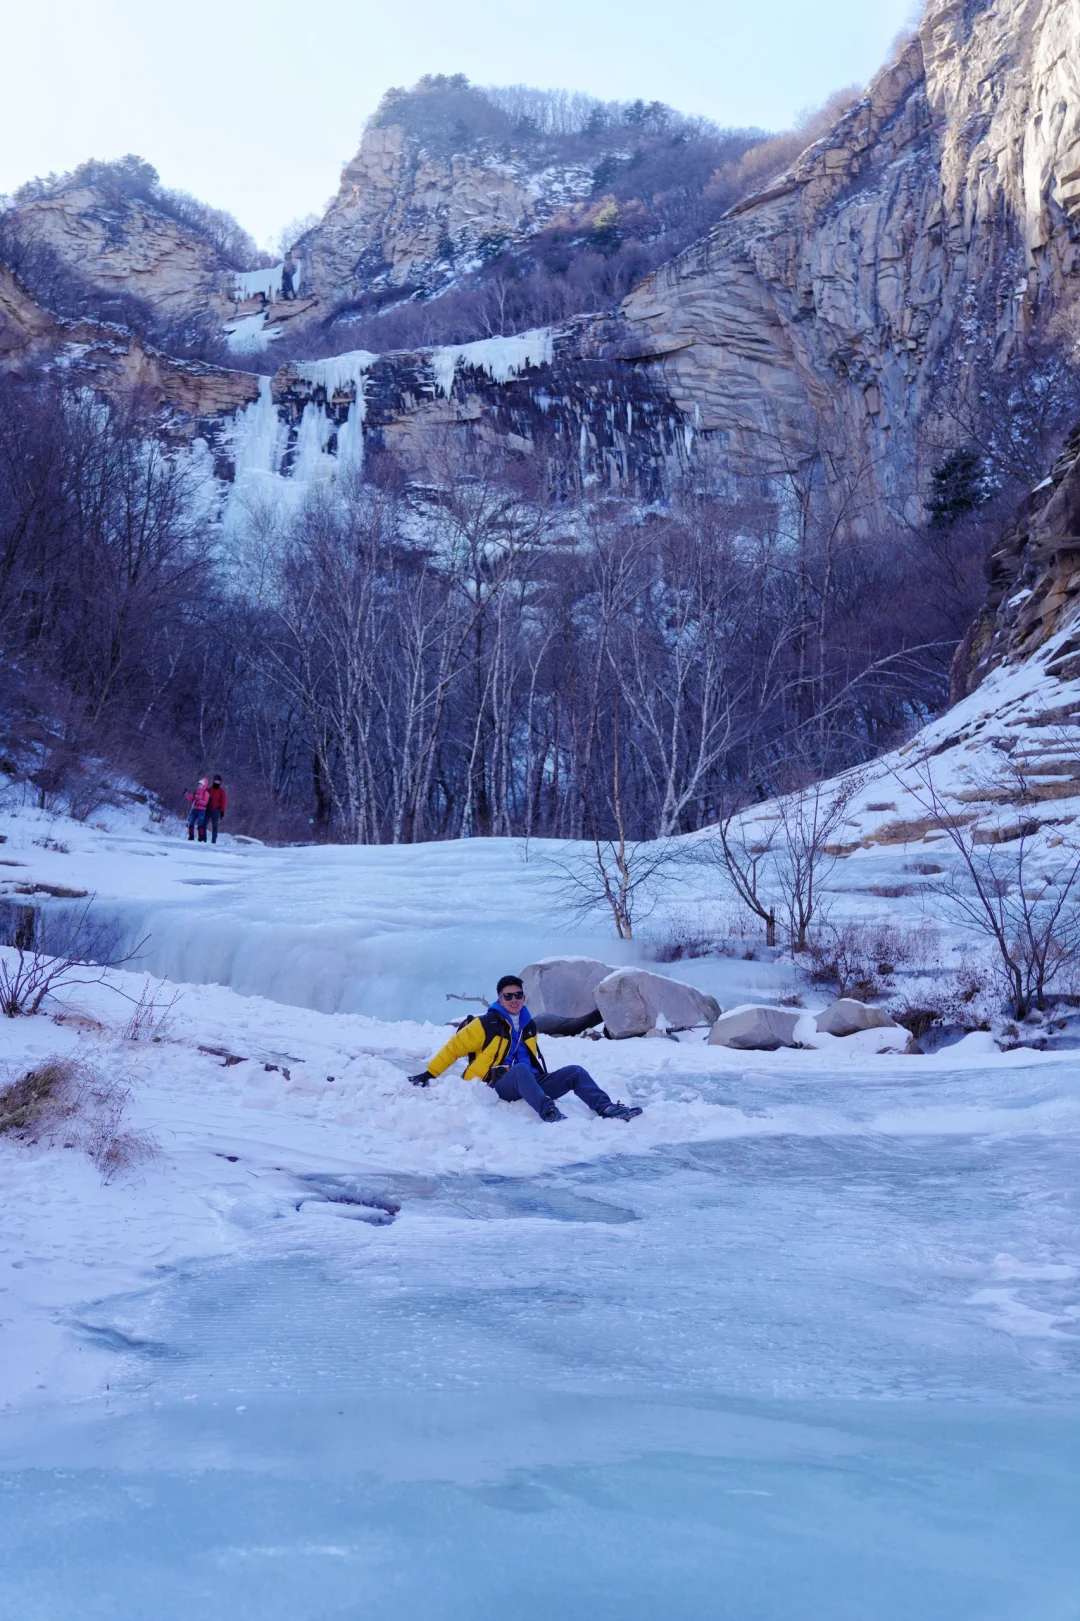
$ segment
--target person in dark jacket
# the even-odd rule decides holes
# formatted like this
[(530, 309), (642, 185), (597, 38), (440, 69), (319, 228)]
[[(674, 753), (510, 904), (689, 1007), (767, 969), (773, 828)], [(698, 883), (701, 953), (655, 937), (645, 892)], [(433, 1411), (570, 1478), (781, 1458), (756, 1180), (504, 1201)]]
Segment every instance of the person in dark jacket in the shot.
[(220, 776), (214, 776), (209, 789), (209, 797), (207, 809), (207, 820), (211, 830), (211, 843), (217, 843), (219, 824), (224, 817), (227, 803), (226, 791), (222, 785)]
[(463, 1078), (482, 1080), (491, 1085), (504, 1102), (527, 1101), (544, 1122), (553, 1123), (566, 1118), (554, 1101), (572, 1091), (600, 1117), (628, 1120), (642, 1114), (642, 1109), (612, 1101), (582, 1066), (568, 1065), (549, 1074), (538, 1045), (536, 1027), (527, 1008), (521, 979), (507, 974), (497, 982), (497, 999), (484, 1014), (469, 1020), (430, 1060), (427, 1069), (408, 1078), (414, 1085), (425, 1087), (460, 1057), (468, 1060)]

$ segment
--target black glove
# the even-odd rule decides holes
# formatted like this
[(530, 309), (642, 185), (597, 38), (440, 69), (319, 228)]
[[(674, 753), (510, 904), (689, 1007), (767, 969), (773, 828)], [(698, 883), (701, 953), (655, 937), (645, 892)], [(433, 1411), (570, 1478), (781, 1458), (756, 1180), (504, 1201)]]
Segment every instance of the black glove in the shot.
[(417, 1074), (411, 1075), (408, 1078), (412, 1085), (422, 1087), (428, 1087), (432, 1078), (429, 1072), (426, 1070)]

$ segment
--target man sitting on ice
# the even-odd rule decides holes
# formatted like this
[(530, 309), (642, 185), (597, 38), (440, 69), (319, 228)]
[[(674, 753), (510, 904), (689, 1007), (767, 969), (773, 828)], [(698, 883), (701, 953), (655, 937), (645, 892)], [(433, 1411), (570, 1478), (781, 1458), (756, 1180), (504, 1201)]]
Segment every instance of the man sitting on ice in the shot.
[(517, 976), (505, 975), (497, 983), (497, 999), (484, 1014), (469, 1020), (431, 1059), (426, 1070), (409, 1078), (414, 1085), (425, 1087), (460, 1057), (469, 1060), (463, 1078), (485, 1080), (505, 1102), (526, 1101), (544, 1122), (553, 1123), (566, 1118), (554, 1102), (571, 1090), (601, 1118), (629, 1120), (641, 1114), (642, 1109), (611, 1100), (582, 1066), (567, 1065), (549, 1074), (538, 1046), (536, 1026), (527, 1010), (522, 982)]

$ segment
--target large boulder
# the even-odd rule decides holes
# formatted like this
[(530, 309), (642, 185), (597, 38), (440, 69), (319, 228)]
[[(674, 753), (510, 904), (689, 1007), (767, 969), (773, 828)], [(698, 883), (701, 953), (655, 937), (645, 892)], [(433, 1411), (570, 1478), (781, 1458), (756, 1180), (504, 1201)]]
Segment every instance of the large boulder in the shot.
[(850, 998), (841, 998), (832, 1004), (816, 1017), (816, 1031), (839, 1037), (844, 1037), (866, 1030), (882, 1028), (897, 1028), (896, 1021), (880, 1009)]
[(596, 987), (613, 972), (610, 965), (591, 958), (566, 956), (548, 958), (529, 965), (523, 970), (522, 979), (528, 1006), (533, 1015), (544, 1013), (571, 1017), (585, 1015), (597, 1010)]
[(601, 1023), (596, 994), (597, 984), (612, 972), (610, 965), (584, 957), (553, 957), (528, 965), (522, 975), (527, 1004), (541, 1034), (553, 1036), (577, 1035)]
[(802, 1016), (800, 1012), (774, 1006), (746, 1004), (736, 1008), (721, 1016), (714, 1024), (708, 1039), (710, 1045), (724, 1046), (740, 1050), (774, 1051), (782, 1047), (793, 1047), (795, 1043), (794, 1030)]
[(691, 986), (639, 968), (622, 968), (611, 973), (596, 986), (597, 1001), (607, 1032), (616, 1039), (643, 1036), (660, 1025), (672, 1030), (682, 1030), (713, 1023), (721, 1011), (715, 999)]

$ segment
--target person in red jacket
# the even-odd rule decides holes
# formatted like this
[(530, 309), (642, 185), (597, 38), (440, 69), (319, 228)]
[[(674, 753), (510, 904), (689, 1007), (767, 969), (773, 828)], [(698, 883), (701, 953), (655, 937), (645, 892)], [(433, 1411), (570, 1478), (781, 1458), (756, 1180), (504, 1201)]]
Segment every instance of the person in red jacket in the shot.
[(206, 778), (202, 777), (194, 791), (185, 791), (185, 798), (190, 802), (190, 810), (188, 820), (188, 838), (193, 841), (198, 828), (198, 842), (206, 842), (206, 820), (210, 797), (210, 789)]
[(217, 842), (219, 824), (226, 811), (227, 799), (226, 791), (222, 785), (220, 776), (215, 776), (209, 788), (208, 818), (211, 829), (211, 843)]

